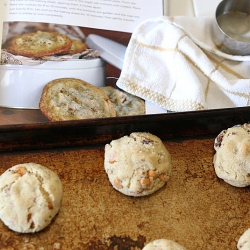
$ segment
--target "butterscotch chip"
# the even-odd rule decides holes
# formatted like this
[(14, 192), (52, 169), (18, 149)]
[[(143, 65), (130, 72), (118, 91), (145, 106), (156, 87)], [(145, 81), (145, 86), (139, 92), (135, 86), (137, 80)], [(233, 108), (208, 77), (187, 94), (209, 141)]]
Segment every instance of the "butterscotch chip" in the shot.
[(215, 153), (213, 161), (214, 166), (217, 176), (232, 186), (241, 187), (250, 186), (250, 124), (244, 124), (242, 125), (237, 125), (222, 131), (215, 139), (214, 144)]
[(171, 155), (162, 142), (158, 137), (149, 133), (137, 132), (127, 135), (116, 140), (111, 141), (111, 143), (105, 145), (105, 151), (104, 168), (113, 187), (120, 192), (129, 196), (143, 196), (151, 194), (162, 187), (168, 182), (172, 167)]
[(41, 111), (49, 120), (54, 121), (71, 120), (84, 119), (97, 118), (112, 117), (116, 116), (115, 110), (111, 102), (106, 94), (101, 90), (95, 86), (82, 80), (73, 78), (59, 78), (61, 79), (56, 79), (48, 83), (44, 88), (41, 97), (39, 105)]
[(144, 115), (145, 113), (145, 101), (142, 99), (138, 97), (121, 90), (116, 89), (111, 86), (104, 86), (106, 87), (101, 87), (101, 88), (109, 97), (115, 108), (118, 117), (119, 116), (125, 116), (140, 115)]
[(72, 40), (67, 36), (57, 32), (50, 32), (39, 31), (35, 32), (22, 34), (11, 39), (7, 44), (5, 49), (10, 53), (15, 55), (19, 55), (29, 57), (38, 57), (49, 56), (62, 53), (69, 50), (72, 44)]
[(6, 226), (8, 226), (11, 230), (22, 233), (32, 233), (40, 231), (50, 224), (55, 215), (58, 213), (61, 205), (62, 195), (62, 184), (57, 174), (49, 169), (39, 164), (31, 163), (26, 163), (22, 164), (19, 164), (12, 167), (3, 173), (0, 177), (0, 218)]
[(70, 50), (64, 51), (64, 54), (68, 54), (73, 55), (78, 53), (82, 53), (84, 51), (88, 48), (86, 43), (83, 42), (79, 40), (72, 40), (72, 44), (70, 48), (68, 49)]
[(172, 240), (166, 239), (158, 239), (148, 243), (142, 250), (185, 250), (187, 249), (176, 242)]

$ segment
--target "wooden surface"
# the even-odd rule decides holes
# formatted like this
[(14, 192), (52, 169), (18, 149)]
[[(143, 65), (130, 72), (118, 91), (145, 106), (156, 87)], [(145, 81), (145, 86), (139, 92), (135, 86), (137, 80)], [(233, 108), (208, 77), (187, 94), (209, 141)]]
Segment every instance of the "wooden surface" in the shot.
[(103, 166), (104, 156), (104, 147), (61, 149), (0, 153), (0, 174), (10, 167), (19, 163), (34, 162), (44, 165), (56, 172), (60, 176), (64, 188), (63, 201), (59, 214), (47, 228), (41, 232), (33, 234), (21, 234), (11, 231), (0, 222), (0, 249), (92, 249), (117, 249), (121, 250), (134, 249), (141, 249), (147, 242), (159, 238), (167, 238), (175, 240), (190, 250), (214, 249), (219, 250), (235, 250), (238, 238), (250, 225), (249, 209), (250, 205), (249, 188), (235, 188), (218, 179), (215, 174), (212, 162), (214, 152), (213, 145), (213, 138), (208, 139), (192, 139), (181, 141), (164, 141), (165, 145), (172, 155), (173, 169), (171, 178), (167, 185), (152, 195), (140, 198), (128, 197), (114, 190), (109, 182)]

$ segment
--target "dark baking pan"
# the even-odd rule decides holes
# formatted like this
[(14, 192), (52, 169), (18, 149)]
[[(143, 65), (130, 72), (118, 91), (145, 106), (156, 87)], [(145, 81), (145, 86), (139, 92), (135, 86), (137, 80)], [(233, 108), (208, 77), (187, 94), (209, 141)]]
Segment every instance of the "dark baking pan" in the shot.
[(136, 131), (149, 132), (159, 136), (162, 140), (175, 139), (173, 140), (183, 139), (200, 136), (214, 136), (224, 129), (237, 124), (247, 123), (250, 119), (250, 107), (244, 107), (240, 108), (236, 108), (187, 112), (183, 112), (163, 114), (123, 117), (84, 120), (55, 122), (44, 122), (32, 124), (4, 125), (0, 127), (0, 152), (16, 150), (25, 150), (69, 147), (89, 147), (99, 145), (104, 145), (112, 140)]

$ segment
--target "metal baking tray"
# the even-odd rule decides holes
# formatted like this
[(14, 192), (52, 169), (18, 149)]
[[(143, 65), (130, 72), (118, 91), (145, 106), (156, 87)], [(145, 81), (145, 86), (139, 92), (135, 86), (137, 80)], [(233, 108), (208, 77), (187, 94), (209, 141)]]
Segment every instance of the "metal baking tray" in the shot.
[[(250, 204), (249, 195), (249, 188), (239, 188), (233, 187), (218, 179), (214, 172), (213, 163), (214, 150), (213, 145), (215, 135), (221, 130), (232, 125), (249, 121), (249, 108), (220, 110), (135, 117), (83, 121), (46, 123), (0, 127), (0, 147), (2, 151), (0, 155), (0, 174), (13, 165), (26, 162), (35, 162), (48, 167), (59, 175), (63, 184), (63, 199), (60, 211), (49, 226), (40, 232), (32, 234), (22, 234), (11, 231), (0, 221), (0, 249), (59, 249), (110, 250), (115, 249), (124, 250), (141, 249), (150, 241), (160, 238), (166, 238), (174, 240), (190, 250), (216, 249), (221, 250), (235, 250), (237, 242), (240, 236), (250, 225), (249, 209)], [(173, 165), (172, 175), (167, 185), (150, 196), (140, 197), (128, 197), (113, 189), (104, 170), (104, 144), (112, 139), (128, 134), (133, 131), (147, 131), (158, 135), (164, 142), (172, 157)]]
[(0, 126), (0, 151), (28, 150), (35, 149), (61, 148), (64, 147), (81, 147), (103, 145), (111, 140), (125, 135), (135, 131), (148, 132), (155, 134), (164, 140), (174, 138), (187, 138), (201, 136), (214, 136), (224, 129), (237, 124), (245, 123), (250, 121), (250, 107), (244, 107), (240, 108), (236, 108), (200, 111), (171, 113), (163, 114), (149, 115), (94, 119), (86, 120), (55, 122), (50, 122), (46, 121), (24, 124), (13, 124)]

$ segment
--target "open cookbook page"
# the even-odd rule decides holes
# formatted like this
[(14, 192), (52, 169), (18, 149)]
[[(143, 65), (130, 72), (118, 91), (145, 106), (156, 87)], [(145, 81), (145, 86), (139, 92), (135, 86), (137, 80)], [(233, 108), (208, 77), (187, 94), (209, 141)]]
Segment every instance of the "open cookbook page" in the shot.
[(35, 0), (1, 0), (1, 15), (2, 21), (27, 21), (53, 23), (80, 26), (84, 26), (94, 28), (130, 32), (134, 29), (137, 24), (147, 18), (157, 16), (162, 14), (164, 8), (162, 0), (141, 0), (133, 1), (125, 0), (127, 1), (117, 0), (100, 0), (96, 1), (80, 0), (55, 1), (43, 0), (33, 1)]
[[(167, 10), (168, 4), (162, 0), (94, 0), (96, 1), (82, 0), (53, 1), (45, 0), (2, 0), (0, 3), (0, 40), (1, 44), (0, 71), (0, 107), (14, 108), (39, 109), (39, 101), (43, 87), (51, 80), (61, 77), (72, 77), (84, 80), (98, 87), (115, 83), (119, 75), (122, 68), (124, 54), (132, 33), (136, 26), (144, 20), (164, 15)], [(73, 41), (83, 42), (74, 46), (79, 50), (69, 50), (65, 48), (50, 52), (30, 52), (31, 46), (26, 49), (22, 45), (16, 48), (16, 46), (23, 38), (20, 39), (20, 35), (31, 33), (36, 33), (37, 38), (44, 42), (49, 42), (47, 38), (41, 37), (47, 32), (58, 32), (69, 37)], [(89, 60), (87, 67), (85, 61), (80, 59), (85, 59), (87, 58), (100, 58), (103, 60)], [(57, 64), (54, 63), (60, 61), (63, 63)], [(89, 67), (96, 70), (89, 70)], [(63, 35), (60, 39), (64, 39)]]
[[(132, 33), (134, 29), (139, 23), (148, 18), (160, 16), (167, 11), (168, 1), (158, 0), (141, 0), (133, 1), (111, 0), (99, 0), (97, 1), (79, 0), (57, 1), (41, 0), (36, 1), (32, 0), (2, 0), (0, 3), (0, 20), (1, 24), (5, 22), (28, 22), (45, 23), (67, 25), (92, 28), (99, 29), (117, 31)], [(2, 38), (4, 30), (2, 25), (0, 25), (0, 42), (4, 38)]]

